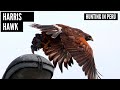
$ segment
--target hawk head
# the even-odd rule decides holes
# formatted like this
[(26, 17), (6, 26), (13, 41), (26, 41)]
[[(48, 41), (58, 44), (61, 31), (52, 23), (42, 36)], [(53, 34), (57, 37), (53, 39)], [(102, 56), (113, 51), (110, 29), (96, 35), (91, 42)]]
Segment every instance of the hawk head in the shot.
[(93, 41), (93, 40), (92, 36), (88, 35), (85, 37), (86, 41), (91, 41), (89, 40)]

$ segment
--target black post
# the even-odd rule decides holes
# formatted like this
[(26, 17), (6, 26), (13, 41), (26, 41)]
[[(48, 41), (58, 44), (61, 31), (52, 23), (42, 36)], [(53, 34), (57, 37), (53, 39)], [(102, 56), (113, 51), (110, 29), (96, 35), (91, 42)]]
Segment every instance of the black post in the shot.
[(43, 57), (39, 55), (33, 54), (26, 54), (21, 56), (20, 56), (11, 62), (7, 69), (6, 70), (4, 74), (2, 79), (51, 79), (53, 75), (54, 69), (54, 68), (50, 61)]

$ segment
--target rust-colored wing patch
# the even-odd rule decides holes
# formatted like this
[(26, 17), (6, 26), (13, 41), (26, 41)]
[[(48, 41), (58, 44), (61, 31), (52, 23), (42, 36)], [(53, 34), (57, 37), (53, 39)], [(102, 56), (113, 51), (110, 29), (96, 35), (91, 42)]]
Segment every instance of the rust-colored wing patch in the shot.
[(66, 36), (66, 34), (62, 34), (61, 36), (61, 40), (64, 46), (64, 47), (71, 55), (76, 61), (79, 65), (80, 66), (82, 66), (82, 70), (86, 73), (84, 74), (87, 75), (89, 79), (93, 79), (100, 78), (96, 69), (93, 55), (91, 47), (90, 47), (83, 37), (77, 37), (73, 36), (76, 38), (68, 38), (71, 36)]

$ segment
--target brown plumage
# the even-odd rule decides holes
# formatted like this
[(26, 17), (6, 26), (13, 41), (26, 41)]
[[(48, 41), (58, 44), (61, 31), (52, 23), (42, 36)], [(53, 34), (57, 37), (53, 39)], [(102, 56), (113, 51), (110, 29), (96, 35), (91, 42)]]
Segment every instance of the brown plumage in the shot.
[(92, 49), (88, 43), (86, 42), (89, 40), (93, 40), (91, 36), (88, 34), (79, 29), (70, 27), (65, 25), (60, 24), (52, 25), (46, 25), (32, 24), (31, 26), (35, 28), (40, 29), (42, 32), (42, 34), (36, 34), (32, 42), (33, 45), (31, 45), (32, 52), (36, 51), (42, 48), (46, 55), (48, 55), (50, 61), (53, 61), (54, 66), (55, 66), (56, 68), (57, 62), (62, 73), (63, 71), (62, 66), (64, 62), (64, 65), (67, 69), (69, 64), (70, 67), (73, 63), (73, 58), (77, 62), (79, 66), (82, 66), (82, 69), (88, 77), (88, 79), (95, 79), (100, 78), (98, 74), (100, 74), (97, 70), (95, 65), (93, 53)]

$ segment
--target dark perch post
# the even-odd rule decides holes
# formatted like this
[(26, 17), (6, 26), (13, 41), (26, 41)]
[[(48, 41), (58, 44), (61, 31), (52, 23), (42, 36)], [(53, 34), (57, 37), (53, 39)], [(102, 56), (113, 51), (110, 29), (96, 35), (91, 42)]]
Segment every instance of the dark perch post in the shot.
[(3, 79), (51, 79), (53, 75), (54, 69), (54, 68), (50, 61), (39, 55), (33, 54), (27, 54), (20, 56), (11, 62), (7, 69), (6, 70), (2, 78)]

